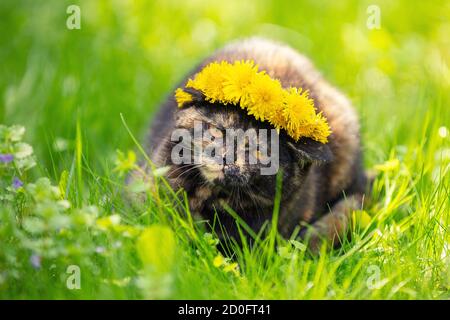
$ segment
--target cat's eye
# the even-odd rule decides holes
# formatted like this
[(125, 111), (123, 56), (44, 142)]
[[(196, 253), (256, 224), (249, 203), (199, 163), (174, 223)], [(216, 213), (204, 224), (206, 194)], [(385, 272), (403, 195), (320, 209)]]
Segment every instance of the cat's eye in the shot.
[(222, 132), (218, 129), (214, 127), (210, 127), (208, 131), (209, 131), (209, 132), (213, 137), (218, 138), (222, 137)]

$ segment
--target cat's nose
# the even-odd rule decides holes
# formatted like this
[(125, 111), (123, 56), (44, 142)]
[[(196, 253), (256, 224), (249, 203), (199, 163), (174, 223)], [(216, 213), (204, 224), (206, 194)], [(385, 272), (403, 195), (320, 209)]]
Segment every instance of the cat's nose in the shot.
[(240, 185), (246, 182), (245, 178), (242, 173), (240, 167), (236, 165), (226, 165), (223, 167), (224, 177), (224, 181), (225, 185), (231, 186)]
[(240, 170), (238, 166), (234, 165), (225, 165), (224, 168), (224, 172), (225, 176), (229, 177), (231, 178), (236, 177), (240, 174)]

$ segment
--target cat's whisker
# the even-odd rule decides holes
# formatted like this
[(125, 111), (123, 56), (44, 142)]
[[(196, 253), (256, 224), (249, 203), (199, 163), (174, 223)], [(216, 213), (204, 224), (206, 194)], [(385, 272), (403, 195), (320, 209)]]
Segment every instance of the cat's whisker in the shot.
[(176, 168), (172, 171), (169, 172), (169, 175), (175, 175), (179, 172), (185, 170), (187, 168), (189, 168), (193, 166), (190, 164), (183, 164), (185, 165), (180, 165), (180, 166)]
[(200, 165), (195, 165), (192, 167), (183, 172), (179, 175), (176, 178), (175, 183), (179, 183), (178, 182), (182, 177), (195, 170), (196, 169), (198, 169), (204, 166), (203, 164), (198, 164)]

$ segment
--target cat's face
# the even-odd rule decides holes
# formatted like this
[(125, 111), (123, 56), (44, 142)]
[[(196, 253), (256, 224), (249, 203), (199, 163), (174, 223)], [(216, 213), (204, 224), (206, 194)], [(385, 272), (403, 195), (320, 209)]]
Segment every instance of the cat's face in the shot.
[[(191, 178), (208, 185), (231, 189), (237, 187), (244, 189), (249, 188), (253, 191), (271, 194), (275, 188), (276, 174), (282, 170), (285, 181), (291, 179), (300, 179), (306, 174), (313, 160), (318, 160), (318, 156), (308, 154), (316, 151), (314, 142), (311, 151), (304, 151), (284, 133), (279, 133), (268, 124), (257, 120), (236, 106), (228, 106), (212, 104), (204, 104), (178, 110), (176, 116), (176, 129), (172, 135), (173, 150), (172, 157), (178, 157), (183, 156), (184, 163), (180, 163), (180, 158), (173, 162), (178, 163), (175, 178), (184, 176), (184, 180)], [(320, 152), (323, 158), (329, 157), (329, 148), (325, 146)], [(180, 131), (184, 133), (181, 138)], [(190, 137), (185, 137), (188, 132)]]

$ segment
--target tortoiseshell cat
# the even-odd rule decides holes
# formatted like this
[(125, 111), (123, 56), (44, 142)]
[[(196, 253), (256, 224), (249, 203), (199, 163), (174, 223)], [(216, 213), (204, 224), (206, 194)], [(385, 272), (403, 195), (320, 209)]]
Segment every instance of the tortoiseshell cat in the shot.
[[(274, 79), (279, 79), (283, 87), (300, 87), (308, 90), (318, 112), (322, 111), (332, 130), (327, 145), (303, 138), (296, 142), (281, 130), (279, 137), (279, 167), (283, 170), (282, 193), (279, 221), (279, 230), (283, 236), (290, 237), (296, 227), (302, 227), (301, 235), (305, 235), (304, 223), (312, 225), (310, 243), (311, 249), (316, 250), (322, 240), (337, 244), (339, 238), (343, 237), (350, 222), (351, 212), (362, 207), (367, 180), (362, 165), (358, 119), (350, 103), (342, 94), (327, 83), (314, 68), (308, 59), (286, 46), (261, 39), (249, 39), (230, 44), (203, 61), (199, 67), (186, 77), (180, 86), (184, 86), (187, 80), (209, 63), (215, 61), (253, 60), (263, 70)], [(221, 201), (228, 203), (252, 229), (258, 232), (262, 225), (272, 217), (276, 175), (261, 175), (257, 166), (237, 162), (232, 165), (219, 165), (205, 159), (201, 165), (175, 165), (171, 159), (171, 151), (174, 143), (170, 141), (171, 133), (178, 128), (192, 129), (195, 121), (202, 121), (207, 129), (222, 130), (226, 128), (271, 128), (269, 124), (258, 121), (236, 106), (214, 106), (206, 101), (197, 101), (193, 106), (179, 109), (173, 95), (170, 95), (153, 121), (148, 141), (150, 156), (157, 166), (170, 166), (168, 179), (174, 188), (183, 188), (187, 193), (192, 212), (213, 223), (215, 212), (227, 235), (239, 240), (236, 222), (222, 207)], [(222, 229), (217, 226), (215, 231), (223, 237)]]

